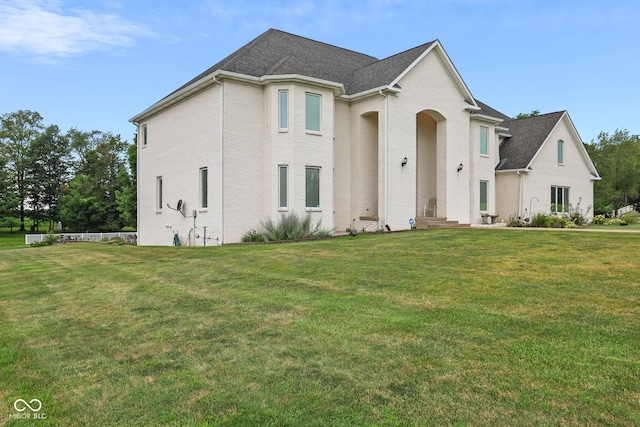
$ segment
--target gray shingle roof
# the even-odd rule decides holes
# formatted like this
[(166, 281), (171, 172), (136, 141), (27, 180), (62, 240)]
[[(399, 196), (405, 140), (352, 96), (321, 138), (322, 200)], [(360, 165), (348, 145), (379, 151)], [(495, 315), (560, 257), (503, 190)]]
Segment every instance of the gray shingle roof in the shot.
[(269, 75), (296, 74), (344, 84), (346, 94), (354, 94), (369, 89), (389, 84), (431, 45), (431, 42), (380, 61), (375, 57), (334, 46), (277, 30), (270, 29), (179, 88), (174, 93), (219, 70), (258, 77)]
[(426, 50), (435, 42), (430, 42), (425, 44), (376, 62), (370, 64), (357, 70), (353, 74), (353, 78), (347, 94), (352, 94), (362, 92), (366, 90), (390, 84), (394, 80), (405, 70)]
[(480, 101), (476, 99), (476, 103), (481, 109), (482, 110), (475, 112), (477, 113), (493, 117), (502, 119), (506, 121), (512, 120), (512, 118), (496, 110)]
[(542, 145), (565, 112), (565, 111), (552, 113), (520, 119), (514, 119), (503, 122), (502, 126), (509, 128), (509, 132), (512, 136), (504, 140), (500, 146), (500, 162), (495, 170), (506, 170), (525, 169), (529, 164)]

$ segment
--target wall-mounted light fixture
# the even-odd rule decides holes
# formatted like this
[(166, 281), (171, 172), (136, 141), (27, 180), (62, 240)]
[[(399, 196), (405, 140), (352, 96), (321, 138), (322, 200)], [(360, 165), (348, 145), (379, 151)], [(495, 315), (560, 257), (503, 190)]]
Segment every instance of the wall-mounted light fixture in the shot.
[(461, 172), (463, 169), (463, 165), (464, 164), (460, 163), (457, 169), (457, 172)]
[(406, 166), (408, 161), (407, 157), (403, 157), (405, 158), (403, 159), (401, 165), (402, 167)]

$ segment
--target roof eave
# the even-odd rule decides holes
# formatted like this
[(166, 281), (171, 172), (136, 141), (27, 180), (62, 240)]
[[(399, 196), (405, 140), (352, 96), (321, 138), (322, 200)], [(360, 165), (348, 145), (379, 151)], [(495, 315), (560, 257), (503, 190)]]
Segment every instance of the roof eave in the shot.
[(156, 114), (161, 111), (174, 105), (198, 92), (203, 90), (208, 87), (219, 82), (217, 79), (219, 72), (217, 71), (209, 75), (178, 91), (162, 99), (129, 120), (131, 123), (136, 124), (146, 118)]
[(205, 77), (157, 102), (147, 109), (130, 119), (129, 121), (135, 124), (146, 118), (150, 117), (215, 84), (225, 79), (235, 81), (247, 82), (259, 85), (265, 85), (275, 83), (295, 83), (310, 84), (317, 87), (321, 87), (333, 91), (335, 96), (339, 96), (345, 94), (345, 89), (344, 84), (298, 74), (268, 75), (259, 77), (222, 70), (218, 70)]
[(509, 169), (501, 170), (497, 169), (496, 168), (495, 173), (519, 173), (517, 172), (523, 173), (527, 173), (527, 174), (532, 171), (530, 168), (516, 168), (514, 169)]
[(504, 120), (500, 118), (495, 117), (479, 113), (472, 113), (471, 115), (471, 119), (486, 122), (493, 124), (499, 124), (504, 122)]
[(366, 90), (355, 94), (350, 95), (344, 94), (340, 95), (341, 99), (352, 101), (356, 100), (360, 100), (366, 98), (383, 94), (391, 94), (396, 95), (402, 91), (399, 87), (393, 87), (388, 85), (384, 85)]

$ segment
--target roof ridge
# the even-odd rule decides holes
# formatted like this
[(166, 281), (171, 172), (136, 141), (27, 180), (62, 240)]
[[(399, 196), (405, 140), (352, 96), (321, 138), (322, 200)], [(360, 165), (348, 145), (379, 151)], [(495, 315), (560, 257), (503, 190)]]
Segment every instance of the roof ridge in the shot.
[(264, 32), (236, 50), (229, 55), (224, 58), (212, 67), (221, 68), (230, 64), (239, 57), (242, 53), (250, 48), (256, 44), (270, 33), (278, 30), (271, 28)]
[(555, 114), (562, 114), (567, 112), (567, 110), (560, 110), (558, 111), (546, 113), (530, 116), (518, 118), (513, 118), (509, 121), (523, 120), (539, 118), (541, 117), (548, 116)]
[(420, 45), (410, 48), (407, 49), (401, 52), (399, 52), (388, 57), (381, 59), (381, 61), (405, 54), (411, 51), (416, 50), (420, 48), (425, 48), (425, 50), (433, 44), (438, 41), (440, 40), (436, 39), (429, 42), (424, 43)]
[(309, 38), (309, 37), (302, 36), (278, 29), (271, 28), (261, 35), (264, 35), (270, 32), (276, 32), (297, 38), (302, 39), (327, 46), (347, 52), (355, 53), (362, 56), (366, 56), (374, 59), (379, 61), (379, 59), (368, 54), (356, 51), (352, 49), (349, 49), (328, 43), (321, 41)]

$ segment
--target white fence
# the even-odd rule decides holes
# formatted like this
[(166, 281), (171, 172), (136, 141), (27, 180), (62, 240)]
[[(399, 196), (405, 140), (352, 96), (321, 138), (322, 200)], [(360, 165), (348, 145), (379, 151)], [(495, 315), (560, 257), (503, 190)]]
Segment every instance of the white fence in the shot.
[[(117, 239), (122, 239), (128, 243), (137, 243), (137, 232), (106, 232), (104, 233), (60, 233), (54, 234), (61, 243), (85, 241), (99, 241)], [(25, 234), (25, 241), (26, 245), (30, 245), (35, 242), (40, 242), (49, 235), (45, 234)]]
[[(624, 214), (634, 210), (634, 205), (629, 205), (618, 209), (618, 215), (621, 216)], [(614, 217), (615, 217), (615, 211), (612, 211), (611, 216)]]

